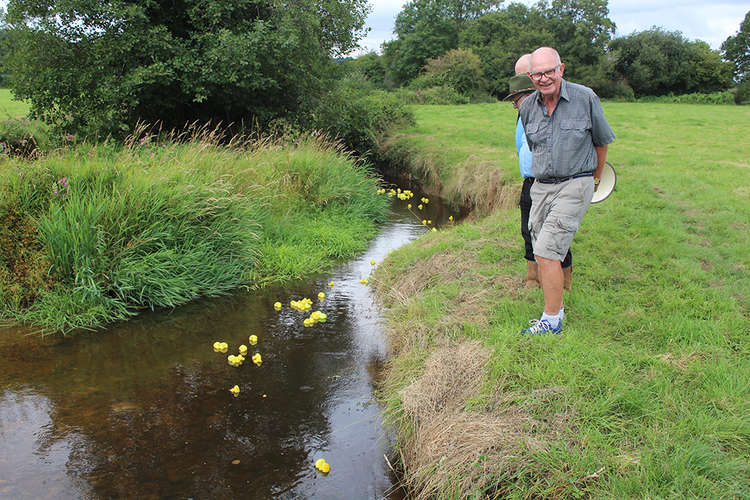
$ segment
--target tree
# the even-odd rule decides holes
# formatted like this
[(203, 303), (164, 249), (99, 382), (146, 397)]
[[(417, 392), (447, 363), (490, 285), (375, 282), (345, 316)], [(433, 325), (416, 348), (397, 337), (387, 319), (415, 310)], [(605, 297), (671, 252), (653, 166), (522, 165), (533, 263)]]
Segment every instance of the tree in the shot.
[(615, 58), (615, 72), (631, 86), (636, 96), (653, 95), (680, 94), (694, 92), (709, 92), (726, 89), (730, 83), (731, 67), (721, 61), (717, 52), (711, 50), (705, 42), (689, 42), (679, 31), (669, 32), (656, 27), (613, 40), (609, 47)]
[(296, 113), (325, 88), (331, 57), (350, 51), (364, 34), (364, 21), (368, 12), (366, 0), (145, 0), (111, 0), (103, 3), (86, 0), (10, 0), (7, 19), (12, 28), (15, 49), (9, 60), (12, 86), (17, 96), (31, 100), (32, 112), (51, 123), (89, 135), (126, 134), (137, 121), (162, 122), (165, 127), (178, 127), (189, 121), (221, 120), (234, 123), (256, 119), (262, 122), (281, 115)]
[(723, 57), (734, 65), (734, 79), (739, 83), (750, 80), (750, 10), (746, 14), (738, 32), (733, 36), (728, 37), (720, 47)]
[(398, 84), (406, 83), (417, 76), (422, 70), (428, 59), (441, 56), (450, 50), (458, 47), (459, 34), (466, 23), (496, 8), (503, 0), (412, 0), (405, 4), (401, 12), (397, 15), (394, 31), (398, 38), (383, 45), (385, 61), (390, 77)]
[(554, 0), (549, 4), (542, 0), (531, 8), (516, 2), (499, 11), (490, 13), (468, 23), (461, 35), (460, 46), (470, 48), (479, 55), (492, 93), (502, 97), (507, 91), (507, 79), (512, 76), (515, 62), (522, 54), (528, 53), (541, 46), (551, 46), (557, 49), (566, 65), (566, 78), (594, 87), (606, 83), (606, 78), (601, 75), (600, 62), (604, 56), (606, 47), (616, 26), (608, 17), (607, 0)]

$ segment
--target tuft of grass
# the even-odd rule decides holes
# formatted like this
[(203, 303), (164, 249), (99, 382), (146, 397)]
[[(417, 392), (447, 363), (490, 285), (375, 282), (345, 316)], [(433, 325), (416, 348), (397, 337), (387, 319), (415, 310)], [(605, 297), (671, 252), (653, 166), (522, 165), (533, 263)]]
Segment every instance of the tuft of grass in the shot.
[[(172, 308), (202, 296), (225, 294), (241, 286), (255, 287), (323, 270), (336, 261), (362, 250), (386, 211), (385, 200), (376, 195), (377, 181), (366, 169), (323, 138), (301, 138), (296, 145), (266, 139), (251, 143), (237, 140), (231, 146), (219, 146), (205, 130), (189, 141), (163, 142), (146, 133), (129, 141), (126, 146), (82, 144), (72, 149), (58, 151), (34, 162), (5, 158), (0, 175), (0, 220), (13, 221), (13, 229), (0, 232), (0, 276), (3, 280), (2, 315), (34, 324), (46, 332), (99, 327), (109, 322), (128, 318), (142, 309)], [(24, 291), (34, 282), (44, 285), (32, 296)]]
[[(750, 497), (750, 349), (750, 192), (743, 180), (749, 167), (742, 139), (750, 134), (750, 109), (719, 105), (725, 123), (713, 120), (717, 107), (681, 104), (604, 103), (605, 112), (618, 138), (610, 147), (608, 158), (618, 171), (616, 193), (588, 211), (574, 242), (573, 290), (565, 294), (566, 322), (562, 335), (529, 338), (518, 335), (529, 319), (539, 317), (543, 304), (542, 291), (523, 288), (524, 264), (518, 209), (501, 209), (439, 233), (431, 233), (395, 252), (375, 272), (373, 280), (387, 307), (391, 343), (395, 352), (382, 394), (391, 421), (397, 426), (407, 482), (415, 486), (415, 497), (459, 498), (474, 497), (739, 498)], [(517, 413), (512, 429), (522, 429), (515, 442), (494, 449), (461, 450), (462, 464), (458, 464), (451, 448), (444, 451), (450, 472), (433, 469), (444, 481), (439, 485), (424, 479), (425, 464), (408, 462), (425, 443), (417, 442), (422, 428), (409, 413), (408, 388), (425, 376), (428, 359), (446, 346), (478, 341), (492, 352), (480, 377), (483, 382), (473, 393), (451, 403), (465, 408), (460, 416), (446, 414), (445, 427), (473, 418), (478, 424)], [(514, 175), (507, 181), (520, 186), (512, 139), (515, 113), (498, 105), (495, 127), (486, 127), (484, 104), (449, 108), (422, 106), (415, 110), (418, 123), (398, 140), (434, 155), (437, 143), (455, 143), (453, 160), (444, 154), (440, 182), (450, 186), (460, 174), (475, 140), (477, 151), (494, 141), (500, 168)], [(460, 485), (480, 467), (482, 471), (480, 492)], [(485, 126), (485, 136), (474, 134)]]

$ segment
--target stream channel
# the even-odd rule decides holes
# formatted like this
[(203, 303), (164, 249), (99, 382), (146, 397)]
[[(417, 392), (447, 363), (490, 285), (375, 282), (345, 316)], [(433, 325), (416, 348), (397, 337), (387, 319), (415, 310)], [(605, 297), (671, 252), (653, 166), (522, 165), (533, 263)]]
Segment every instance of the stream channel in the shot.
[[(385, 459), (394, 437), (381, 420), (382, 409), (374, 396), (379, 374), (388, 354), (382, 312), (368, 285), (360, 283), (391, 251), (422, 235), (427, 229), (406, 207), (406, 203), (393, 196), (392, 213), (366, 251), (329, 273), (277, 287), (196, 301), (171, 311), (146, 313), (106, 331), (42, 338), (17, 328), (0, 328), (0, 498), (68, 499), (95, 498), (253, 498), (394, 499), (403, 497)], [(432, 200), (421, 212), (411, 209), (440, 228), (450, 214), (447, 208)], [(240, 367), (228, 366), (227, 355), (236, 352), (240, 344), (248, 345), (247, 361)], [(327, 321), (307, 328), (301, 322), (314, 309), (327, 313)], [(313, 307), (307, 314), (290, 309), (290, 300), (313, 299)], [(326, 476), (313, 467), (320, 457), (332, 466)], [(215, 340), (230, 344), (228, 354), (214, 353)], [(249, 358), (255, 352), (261, 352), (263, 362), (259, 368)], [(241, 391), (236, 399), (228, 390), (237, 383)], [(257, 346), (247, 343), (250, 334), (258, 335)], [(273, 310), (276, 300), (284, 304), (281, 311)], [(317, 296), (322, 290), (327, 296), (320, 302)]]

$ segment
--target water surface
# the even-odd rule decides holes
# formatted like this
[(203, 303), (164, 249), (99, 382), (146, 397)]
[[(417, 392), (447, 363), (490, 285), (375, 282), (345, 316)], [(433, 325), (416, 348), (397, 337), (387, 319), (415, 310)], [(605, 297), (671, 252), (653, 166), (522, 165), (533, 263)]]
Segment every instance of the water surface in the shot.
[[(394, 200), (394, 212), (366, 252), (331, 273), (281, 287), (194, 302), (173, 311), (149, 313), (103, 332), (41, 339), (15, 327), (0, 330), (0, 498), (70, 499), (89, 498), (401, 498), (384, 458), (392, 441), (373, 394), (378, 372), (387, 355), (381, 312), (369, 287), (360, 283), (388, 253), (422, 234), (426, 229), (414, 215), (405, 210), (405, 202)], [(288, 302), (305, 297), (313, 299), (313, 310), (326, 312), (329, 320), (306, 329), (301, 321), (309, 315), (292, 310)], [(261, 354), (264, 362), (259, 368), (248, 359), (240, 368), (230, 367), (225, 358), (242, 344)], [(438, 224), (450, 214), (433, 201), (419, 215)], [(325, 477), (313, 468), (317, 458), (325, 458), (332, 468)], [(228, 354), (215, 353), (211, 345), (217, 340), (229, 343)], [(234, 399), (228, 389), (236, 384), (242, 389)], [(255, 347), (247, 343), (252, 333), (260, 339)], [(285, 305), (280, 312), (273, 309), (276, 300)], [(327, 293), (323, 302), (316, 299), (319, 291)]]

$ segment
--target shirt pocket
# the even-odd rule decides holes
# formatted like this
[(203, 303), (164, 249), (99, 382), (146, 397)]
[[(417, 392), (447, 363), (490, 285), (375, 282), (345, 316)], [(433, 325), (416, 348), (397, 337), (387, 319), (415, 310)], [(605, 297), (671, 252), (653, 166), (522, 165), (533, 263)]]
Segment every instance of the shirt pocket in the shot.
[(589, 121), (585, 119), (568, 119), (560, 121), (561, 136), (559, 141), (563, 151), (575, 151), (584, 145), (587, 141), (591, 142), (591, 137), (590, 132), (591, 126)]
[(546, 142), (546, 138), (542, 132), (539, 122), (536, 122), (527, 124), (525, 131), (529, 148), (533, 151), (535, 146), (538, 146)]

